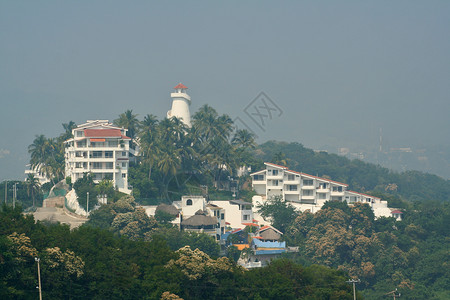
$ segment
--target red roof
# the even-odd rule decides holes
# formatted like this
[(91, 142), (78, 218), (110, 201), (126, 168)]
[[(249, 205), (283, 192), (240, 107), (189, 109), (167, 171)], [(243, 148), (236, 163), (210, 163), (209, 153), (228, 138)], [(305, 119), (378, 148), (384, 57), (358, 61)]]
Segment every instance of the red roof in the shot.
[(390, 213), (392, 214), (403, 214), (403, 212), (398, 210), (395, 210)]
[(131, 138), (123, 135), (122, 136), (121, 130), (117, 129), (85, 129), (84, 132), (86, 137), (91, 138), (97, 138), (102, 137), (100, 138), (111, 137), (115, 137), (125, 139), (129, 139)]
[(178, 85), (173, 88), (175, 89), (188, 89), (186, 86), (181, 83), (178, 84)]
[(230, 225), (230, 223), (229, 222), (225, 222), (226, 225)]
[(84, 132), (86, 137), (121, 137), (122, 135), (121, 131), (118, 129), (85, 129)]
[(241, 223), (246, 226), (250, 226), (259, 227), (259, 225), (254, 223)]

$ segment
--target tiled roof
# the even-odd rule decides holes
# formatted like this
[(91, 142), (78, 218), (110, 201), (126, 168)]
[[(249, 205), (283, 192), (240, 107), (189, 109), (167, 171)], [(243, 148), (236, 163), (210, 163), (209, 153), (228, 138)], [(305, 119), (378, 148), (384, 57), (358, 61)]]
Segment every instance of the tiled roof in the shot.
[(399, 210), (395, 210), (390, 212), (392, 213), (390, 214), (403, 214), (403, 212)]
[(181, 83), (178, 84), (178, 85), (173, 88), (175, 89), (188, 89), (186, 86)]
[(84, 132), (86, 137), (121, 137), (122, 135), (121, 131), (118, 129), (85, 129)]
[(249, 226), (259, 227), (259, 225), (254, 223), (242, 223), (242, 225)]

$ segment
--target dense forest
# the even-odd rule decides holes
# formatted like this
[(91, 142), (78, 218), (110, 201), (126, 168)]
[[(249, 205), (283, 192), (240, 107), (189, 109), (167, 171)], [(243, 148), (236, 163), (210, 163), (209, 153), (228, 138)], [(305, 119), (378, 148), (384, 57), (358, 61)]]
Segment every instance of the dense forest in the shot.
[[(134, 197), (119, 194), (107, 179), (96, 185), (89, 174), (74, 183), (63, 175), (64, 152), (63, 141), (70, 137), (74, 122), (63, 124), (63, 133), (55, 139), (38, 134), (29, 148), (32, 166), (38, 166), (52, 181), (42, 186), (32, 174), (24, 181), (11, 181), (0, 185), (0, 194), (8, 197), (8, 205), (2, 207), (0, 225), (0, 297), (23, 299), (37, 297), (36, 257), (40, 256), (44, 298), (65, 299), (128, 299), (209, 299), (213, 298), (238, 299), (352, 299), (351, 287), (346, 280), (360, 278), (358, 299), (379, 299), (397, 288), (406, 299), (450, 299), (450, 234), (450, 181), (437, 176), (416, 171), (397, 172), (372, 164), (306, 148), (302, 144), (270, 141), (257, 146), (253, 135), (245, 130), (235, 130), (230, 116), (218, 114), (213, 108), (205, 105), (194, 114), (192, 128), (188, 128), (176, 118), (159, 120), (154, 115), (146, 115), (140, 122), (130, 109), (118, 117), (114, 124), (128, 129), (128, 135), (136, 140), (132, 147), (140, 146), (141, 154), (129, 168), (129, 178)], [(402, 209), (404, 218), (398, 222), (391, 218), (375, 219), (372, 210), (366, 205), (349, 206), (345, 203), (327, 203), (323, 209), (315, 214), (297, 212), (290, 205), (276, 199), (258, 210), (283, 232), (288, 245), (299, 247), (299, 253), (289, 254), (265, 268), (245, 272), (234, 263), (239, 254), (229, 249), (222, 249), (210, 236), (179, 231), (170, 224), (171, 217), (162, 213), (150, 218), (139, 205), (169, 203), (184, 194), (205, 194), (205, 188), (210, 199), (231, 199), (230, 182), (237, 182), (238, 197), (250, 202), (252, 194), (249, 175), (239, 176), (239, 169), (262, 170), (266, 161), (286, 166), (290, 169), (347, 183), (350, 189), (374, 195), (388, 201), (389, 206)], [(71, 232), (67, 226), (42, 222), (35, 223), (31, 215), (23, 214), (40, 206), (52, 186), (61, 179), (83, 196), (89, 191), (94, 206), (96, 194), (108, 195), (108, 203), (93, 211), (88, 222)], [(11, 207), (13, 185), (16, 191), (16, 210)]]
[(351, 287), (345, 282), (347, 278), (344, 273), (324, 266), (314, 265), (304, 267), (289, 260), (281, 259), (264, 268), (247, 271), (238, 266), (231, 260), (225, 257), (213, 258), (201, 250), (186, 246), (172, 252), (165, 239), (155, 234), (149, 241), (130, 239), (110, 231), (86, 224), (72, 231), (65, 225), (35, 222), (32, 216), (22, 214), (20, 209), (3, 206), (0, 213), (0, 299), (38, 299), (38, 278), (36, 257), (40, 258), (40, 272), (43, 299), (293, 299), (353, 299)]

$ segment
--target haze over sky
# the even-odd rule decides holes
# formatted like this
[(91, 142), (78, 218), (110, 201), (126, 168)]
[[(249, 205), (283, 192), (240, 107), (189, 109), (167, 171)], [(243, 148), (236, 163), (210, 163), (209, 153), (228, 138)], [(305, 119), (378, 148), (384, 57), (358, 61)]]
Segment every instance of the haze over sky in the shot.
[[(188, 86), (192, 101), (191, 114), (204, 104), (209, 104), (219, 112), (240, 118), (259, 136), (258, 143), (271, 139), (299, 142), (310, 148), (319, 149), (326, 146), (343, 147), (354, 145), (377, 147), (380, 127), (392, 147), (450, 145), (450, 1), (228, 1), (221, 3), (216, 1), (13, 1), (2, 0), (0, 4), (0, 179), (24, 179), (24, 166), (29, 160), (27, 148), (37, 134), (56, 138), (63, 130), (61, 124), (72, 120), (79, 124), (89, 119), (113, 119), (129, 108), (141, 118), (150, 112), (162, 119), (170, 107), (170, 92), (179, 81)], [(263, 90), (283, 112), (266, 121), (263, 131), (249, 120), (243, 109)]]

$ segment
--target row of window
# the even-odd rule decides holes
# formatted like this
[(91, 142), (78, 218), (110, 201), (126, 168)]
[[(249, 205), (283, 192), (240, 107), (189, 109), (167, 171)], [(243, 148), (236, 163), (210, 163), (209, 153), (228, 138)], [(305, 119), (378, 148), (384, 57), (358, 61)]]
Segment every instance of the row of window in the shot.
[[(113, 157), (114, 152), (112, 151), (90, 151), (89, 154), (89, 158), (113, 158), (114, 156)], [(75, 157), (83, 158), (87, 158), (88, 154), (88, 152), (86, 151), (76, 151), (75, 153)], [(127, 157), (127, 152), (125, 151), (117, 151), (116, 154), (116, 156)]]
[[(94, 163), (90, 163), (91, 169), (114, 169), (114, 163), (112, 162), (92, 162)], [(87, 168), (87, 162), (76, 162), (75, 167), (76, 168), (88, 169)], [(126, 162), (122, 162), (120, 166), (123, 168), (127, 168), (127, 164)]]

